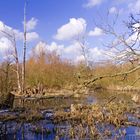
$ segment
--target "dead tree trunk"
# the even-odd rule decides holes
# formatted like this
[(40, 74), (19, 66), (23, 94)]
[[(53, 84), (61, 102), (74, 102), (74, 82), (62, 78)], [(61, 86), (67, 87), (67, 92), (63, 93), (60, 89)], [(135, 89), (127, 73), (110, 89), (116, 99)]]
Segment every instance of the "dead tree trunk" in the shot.
[(106, 78), (111, 78), (120, 76), (124, 75), (128, 75), (135, 72), (135, 71), (140, 70), (140, 65), (138, 65), (138, 66), (128, 71), (120, 73), (118, 73), (111, 75), (105, 75), (97, 77), (94, 78), (86, 81), (84, 81), (83, 85), (86, 86), (87, 86), (94, 83), (96, 81)]
[(76, 40), (76, 41), (79, 45), (81, 48), (81, 52), (85, 60), (84, 59), (85, 63), (86, 68), (89, 68), (89, 57), (88, 59), (89, 52), (88, 48), (86, 44), (85, 37), (85, 35), (81, 36), (78, 36)]
[(6, 73), (5, 82), (5, 92), (7, 93), (9, 90), (9, 71), (10, 63), (8, 62), (7, 61), (6, 68), (5, 75)]
[(85, 46), (85, 42), (81, 43), (83, 42), (78, 42), (82, 50), (82, 54), (85, 60), (86, 69), (87, 68), (89, 68), (89, 62), (88, 57), (87, 54), (88, 56), (87, 47)]
[(25, 88), (25, 70), (26, 68), (25, 69), (26, 63), (25, 65), (26, 61), (26, 47), (27, 43), (26, 34), (27, 34), (26, 27), (26, 11), (27, 1), (25, 1), (24, 12), (24, 37), (23, 50), (23, 58), (22, 71), (22, 94), (24, 92)]
[(19, 63), (18, 54), (16, 46), (16, 42), (15, 37), (14, 35), (14, 48), (15, 56), (14, 54), (16, 65), (16, 69), (17, 83), (18, 91), (21, 92), (21, 88), (20, 77), (20, 68)]

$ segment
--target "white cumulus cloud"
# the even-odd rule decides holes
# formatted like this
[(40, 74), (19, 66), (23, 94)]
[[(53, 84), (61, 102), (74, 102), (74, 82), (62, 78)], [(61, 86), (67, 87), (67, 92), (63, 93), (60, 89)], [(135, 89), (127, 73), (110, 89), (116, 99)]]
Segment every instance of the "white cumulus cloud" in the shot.
[(13, 58), (14, 49), (12, 44), (10, 40), (5, 37), (1, 37), (3, 38), (0, 38), (0, 53), (1, 57), (5, 59), (9, 59)]
[(75, 42), (70, 45), (66, 47), (65, 46), (64, 52), (65, 54), (72, 55), (77, 55), (81, 54), (82, 50), (80, 44), (76, 42)]
[[(102, 49), (97, 48), (99, 47), (95, 47), (93, 48), (89, 48), (87, 54), (87, 58), (86, 58), (89, 64), (91, 61), (92, 63), (97, 61), (97, 62), (104, 59), (107, 59), (107, 57), (104, 50)], [(75, 58), (74, 60), (76, 61), (74, 61), (76, 64), (81, 62), (85, 62), (85, 58), (81, 53), (80, 55), (80, 51), (79, 53)]]
[(39, 39), (39, 35), (35, 32), (30, 32), (28, 33), (27, 34), (27, 41), (30, 42), (34, 40), (35, 40)]
[(27, 30), (28, 31), (35, 29), (36, 26), (38, 21), (36, 18), (32, 17), (29, 21), (28, 20), (26, 24)]
[(12, 48), (12, 44), (11, 41), (4, 37), (0, 38), (0, 52), (4, 52), (10, 50), (8, 49)]
[(18, 31), (20, 30), (14, 29), (12, 30), (15, 35), (16, 40), (22, 40), (23, 38), (23, 32)]
[[(9, 38), (9, 34), (11, 36), (15, 35), (16, 40), (23, 40), (23, 32), (22, 32), (17, 29), (13, 29), (12, 27), (5, 25), (1, 20), (0, 22), (0, 37), (5, 37)], [(38, 33), (34, 32), (27, 32), (27, 42), (30, 42), (38, 39), (39, 37)]]
[(57, 54), (60, 55), (63, 53), (64, 49), (64, 45), (59, 45), (55, 42), (53, 42), (49, 45), (48, 43), (47, 46), (46, 46), (48, 51), (51, 52), (56, 51)]
[(95, 27), (94, 30), (91, 30), (88, 35), (91, 36), (99, 36), (103, 35), (103, 30), (97, 27)]
[(8, 33), (6, 34), (12, 35), (13, 31), (11, 30), (14, 30), (10, 27), (6, 25), (1, 21), (0, 22), (0, 37), (1, 37), (5, 34), (2, 32)]
[(48, 44), (44, 42), (41, 41), (35, 46), (34, 51), (35, 54), (39, 54), (43, 52), (47, 53), (48, 52), (54, 52), (54, 51), (59, 55), (61, 55), (64, 51), (64, 45), (59, 45), (55, 42), (50, 42), (52, 43)]
[(35, 46), (33, 54), (34, 52), (37, 56), (38, 55), (44, 52), (48, 52), (47, 51), (46, 45), (48, 45), (44, 42), (41, 41)]
[[(82, 49), (79, 44), (80, 43), (75, 42), (67, 46), (57, 44), (56, 42), (52, 42), (49, 44), (47, 44), (43, 42), (39, 42), (34, 49), (34, 53), (38, 55), (39, 54), (41, 53), (39, 52), (52, 52), (54, 51), (63, 58), (65, 59), (66, 58), (70, 60), (74, 63), (76, 64), (80, 62), (84, 62), (85, 60), (84, 56), (82, 54)], [(87, 53), (88, 59), (88, 61), (93, 62), (100, 60), (105, 58), (105, 54), (103, 50), (98, 48), (99, 47), (95, 47), (93, 48), (89, 48), (88, 51), (88, 55)]]
[(76, 18), (72, 18), (68, 21), (70, 22), (62, 26), (57, 30), (57, 34), (55, 35), (55, 39), (60, 40), (69, 40), (73, 38), (81, 35), (85, 33), (87, 24), (86, 23), (85, 19), (81, 18), (75, 19)]

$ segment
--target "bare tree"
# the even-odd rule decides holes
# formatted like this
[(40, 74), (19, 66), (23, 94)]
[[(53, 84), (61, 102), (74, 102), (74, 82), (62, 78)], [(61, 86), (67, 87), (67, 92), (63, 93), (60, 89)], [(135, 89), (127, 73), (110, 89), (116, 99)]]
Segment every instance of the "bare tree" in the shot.
[(18, 91), (21, 92), (21, 88), (20, 77), (20, 68), (18, 54), (17, 50), (16, 41), (15, 34), (13, 30), (11, 30), (11, 33), (8, 33), (2, 30), (1, 31), (4, 35), (4, 36), (10, 40), (11, 41), (14, 52), (11, 54), (14, 58), (14, 60), (16, 64), (16, 70), (12, 69), (16, 72), (17, 82)]
[(81, 49), (81, 53), (83, 56), (85, 60), (86, 69), (87, 68), (91, 67), (90, 66), (89, 62), (89, 58), (88, 54), (89, 56), (88, 48), (86, 44), (85, 37), (85, 35), (84, 35), (80, 37), (77, 38), (79, 39), (76, 39), (76, 42), (80, 45)]
[[(129, 22), (125, 23), (126, 28), (127, 26), (128, 31), (126, 31), (123, 33), (118, 33), (112, 25), (108, 24), (104, 26), (100, 26), (104, 32), (105, 33), (110, 36), (113, 36), (113, 41), (107, 45), (105, 45), (109, 48), (107, 54), (112, 56), (113, 57), (112, 61), (114, 60), (118, 63), (124, 64), (130, 62), (132, 65), (132, 67), (127, 71), (111, 75), (104, 75), (97, 77), (95, 77), (91, 79), (84, 82), (84, 85), (87, 86), (94, 83), (96, 81), (105, 78), (121, 76), (128, 75), (136, 71), (140, 70), (140, 19), (139, 17), (137, 18), (132, 15), (130, 15), (130, 17)], [(133, 85), (139, 80), (140, 80), (140, 76), (133, 82), (132, 86)]]
[(27, 0), (25, 0), (24, 11), (24, 37), (23, 50), (23, 57), (22, 70), (22, 94), (24, 92), (25, 88), (25, 71), (26, 67), (25, 69), (26, 65), (26, 54), (27, 40), (27, 36), (26, 23), (26, 10), (27, 4)]
[(122, 33), (117, 32), (115, 29), (114, 25), (107, 24), (105, 27), (102, 27), (103, 31), (110, 36), (112, 36), (114, 38), (112, 42), (107, 45), (107, 46), (109, 49), (108, 51), (112, 53), (114, 56), (115, 60), (122, 63), (125, 62), (129, 62), (133, 64), (134, 62), (139, 60), (140, 54), (140, 28), (140, 20), (136, 20), (132, 14), (130, 17), (130, 18), (129, 22), (125, 23), (125, 25), (129, 30)]

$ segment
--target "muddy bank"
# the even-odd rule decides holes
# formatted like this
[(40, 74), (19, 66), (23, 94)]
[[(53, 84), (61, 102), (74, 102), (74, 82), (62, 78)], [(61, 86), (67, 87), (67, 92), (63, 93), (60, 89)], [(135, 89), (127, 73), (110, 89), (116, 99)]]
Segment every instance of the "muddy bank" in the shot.
[(47, 94), (43, 96), (39, 96), (38, 94), (31, 97), (17, 97), (16, 95), (13, 105), (14, 109), (16, 107), (35, 108), (37, 109), (40, 108), (45, 109), (54, 108), (58, 109), (62, 108), (66, 108), (70, 106), (72, 104), (78, 104), (80, 103), (85, 104), (90, 103), (101, 102), (101, 103), (106, 100), (109, 100), (109, 98), (113, 98), (112, 97), (119, 101), (120, 99), (127, 100), (131, 102), (134, 102), (139, 104), (140, 99), (139, 101), (140, 96), (139, 92), (130, 92), (122, 91), (107, 90), (101, 89), (95, 90), (84, 88), (86, 89), (82, 89), (81, 92), (75, 92), (68, 90), (61, 90), (60, 93), (58, 89), (56, 93), (55, 92), (55, 91), (48, 93)]

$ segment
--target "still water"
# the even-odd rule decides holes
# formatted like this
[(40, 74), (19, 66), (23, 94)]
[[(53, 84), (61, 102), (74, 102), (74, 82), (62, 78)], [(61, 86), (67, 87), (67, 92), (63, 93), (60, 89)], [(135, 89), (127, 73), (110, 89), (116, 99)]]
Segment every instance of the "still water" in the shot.
[[(24, 123), (12, 121), (4, 122), (6, 123), (0, 122), (0, 140), (60, 140), (70, 140), (69, 131), (71, 127), (71, 125), (69, 122), (65, 122), (58, 124), (53, 123), (51, 120), (54, 111), (57, 110), (63, 109), (67, 111), (69, 110), (71, 104), (81, 103), (84, 104), (92, 104), (97, 103), (95, 102), (101, 103), (107, 100), (110, 95), (111, 97), (112, 93), (104, 92), (91, 92), (90, 94), (82, 96), (79, 98), (57, 98), (43, 99), (43, 100), (32, 103), (33, 102), (25, 102), (24, 105), (27, 108), (40, 108), (40, 109), (44, 115), (45, 119), (37, 122), (31, 123)], [(116, 139), (121, 140), (140, 140), (140, 128), (135, 126), (124, 127), (120, 128), (114, 130), (112, 126), (109, 126), (112, 130), (112, 136), (105, 139), (112, 139), (113, 140), (115, 135), (119, 133), (120, 129), (124, 129), (126, 130), (126, 134), (125, 136), (120, 138), (116, 138)], [(131, 104), (130, 99), (130, 97), (125, 94), (122, 94), (122, 96), (120, 96), (121, 99), (126, 100)], [(18, 99), (16, 99), (14, 105), (16, 107), (22, 107), (22, 105)], [(0, 110), (0, 115), (4, 113), (15, 113), (8, 110)], [(129, 116), (129, 119), (132, 120), (137, 121), (135, 122), (140, 123), (140, 120), (133, 117)], [(87, 140), (90, 139), (92, 140), (93, 138), (87, 136)], [(77, 136), (76, 140), (80, 140)], [(100, 127), (99, 130), (103, 129), (101, 125), (101, 129)], [(117, 96), (117, 92), (112, 95), (116, 94)], [(86, 127), (84, 128), (88, 130)], [(109, 127), (107, 126), (105, 126), (105, 127)]]

